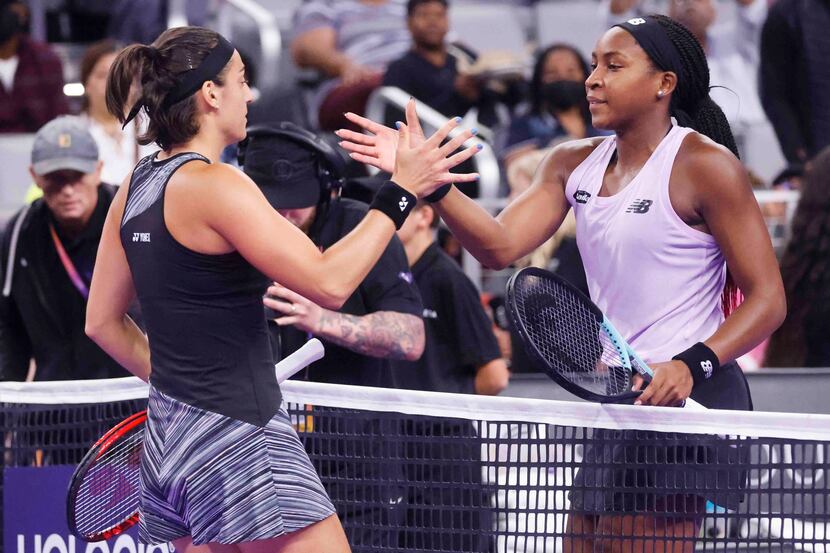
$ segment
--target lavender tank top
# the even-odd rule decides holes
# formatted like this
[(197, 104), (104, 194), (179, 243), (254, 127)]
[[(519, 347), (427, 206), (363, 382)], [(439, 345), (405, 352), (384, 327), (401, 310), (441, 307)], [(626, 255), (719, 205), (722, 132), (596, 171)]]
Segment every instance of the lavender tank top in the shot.
[(616, 148), (616, 136), (608, 137), (573, 171), (566, 184), (566, 195), (575, 213), (577, 243), (584, 265), (591, 298), (638, 353), (649, 363), (663, 362), (697, 342), (709, 338), (724, 321), (720, 298), (725, 284), (726, 270), (725, 260), (714, 238), (685, 224), (673, 209), (669, 195), (669, 182), (674, 160), (684, 139), (693, 129), (674, 126), (665, 137), (634, 179), (621, 191), (610, 197), (599, 197), (604, 174)]

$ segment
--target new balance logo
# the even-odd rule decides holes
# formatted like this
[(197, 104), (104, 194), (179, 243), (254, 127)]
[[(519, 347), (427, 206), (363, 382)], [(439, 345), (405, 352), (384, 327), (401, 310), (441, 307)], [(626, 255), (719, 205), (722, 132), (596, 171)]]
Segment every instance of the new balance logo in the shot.
[(572, 195), (577, 203), (585, 204), (592, 195), (586, 191), (582, 190), (578, 190)]
[(703, 371), (706, 379), (708, 379), (712, 376), (713, 370), (713, 365), (711, 361), (708, 360), (699, 362)]
[(643, 214), (648, 212), (653, 202), (652, 200), (644, 199), (637, 199), (627, 208), (626, 213), (630, 213)]
[(150, 233), (133, 233), (132, 241), (135, 242), (151, 242), (150, 235)]

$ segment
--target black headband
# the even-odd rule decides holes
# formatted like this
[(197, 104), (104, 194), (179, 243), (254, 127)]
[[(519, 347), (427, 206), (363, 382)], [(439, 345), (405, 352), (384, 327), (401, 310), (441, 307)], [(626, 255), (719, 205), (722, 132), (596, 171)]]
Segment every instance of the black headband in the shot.
[(635, 17), (615, 26), (628, 31), (660, 70), (674, 72), (679, 78), (686, 78), (681, 73), (683, 69), (682, 59), (677, 48), (668, 36), (662, 26), (653, 16)]
[[(203, 83), (216, 77), (228, 63), (232, 56), (235, 49), (232, 44), (219, 34), (217, 45), (211, 49), (209, 53), (198, 66), (190, 68), (179, 75), (177, 84), (165, 97), (162, 106), (167, 108), (187, 98), (200, 89)], [(140, 98), (133, 107), (124, 122), (122, 129), (134, 118), (145, 105)]]
[(162, 106), (168, 107), (187, 98), (200, 89), (203, 83), (216, 77), (231, 59), (234, 49), (233, 45), (219, 34), (217, 44), (197, 67), (191, 68), (178, 76), (178, 83), (167, 95)]

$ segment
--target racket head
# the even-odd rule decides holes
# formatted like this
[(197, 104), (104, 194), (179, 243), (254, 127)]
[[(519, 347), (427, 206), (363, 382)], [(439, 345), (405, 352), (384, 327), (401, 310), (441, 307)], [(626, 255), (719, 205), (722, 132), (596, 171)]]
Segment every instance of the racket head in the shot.
[(122, 421), (103, 435), (86, 454), (72, 475), (67, 496), (67, 520), (69, 528), (76, 537), (88, 542), (101, 541), (119, 535), (138, 522), (140, 461), (143, 445), (143, 436), (146, 419), (146, 411), (141, 411)]
[(521, 338), (530, 359), (551, 378), (568, 391), (585, 400), (605, 403), (633, 401), (641, 392), (632, 390), (632, 368), (626, 344), (607, 321), (599, 308), (584, 294), (562, 278), (548, 271), (533, 266), (516, 271), (507, 284), (507, 309), (511, 322)]

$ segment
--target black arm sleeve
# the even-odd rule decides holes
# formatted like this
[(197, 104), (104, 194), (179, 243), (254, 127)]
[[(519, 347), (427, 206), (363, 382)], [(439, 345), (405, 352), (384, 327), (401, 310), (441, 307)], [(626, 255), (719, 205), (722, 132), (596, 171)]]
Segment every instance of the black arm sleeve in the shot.
[(807, 142), (799, 122), (797, 107), (799, 86), (796, 60), (799, 52), (799, 47), (793, 30), (788, 23), (781, 5), (773, 5), (761, 32), (760, 81), (760, 90), (763, 107), (774, 128), (783, 152), (789, 163), (803, 161), (798, 154), (799, 150), (805, 152)]

